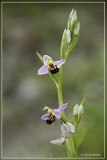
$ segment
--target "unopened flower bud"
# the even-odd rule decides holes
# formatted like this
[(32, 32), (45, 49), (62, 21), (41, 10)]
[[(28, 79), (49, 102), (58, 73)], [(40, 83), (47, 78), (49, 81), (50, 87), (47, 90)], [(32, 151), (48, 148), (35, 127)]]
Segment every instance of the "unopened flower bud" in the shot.
[(69, 16), (68, 24), (68, 28), (69, 28), (71, 32), (73, 32), (75, 25), (77, 21), (77, 17), (76, 10), (72, 9), (72, 10)]
[(61, 58), (64, 59), (66, 54), (67, 48), (67, 33), (66, 28), (63, 33), (61, 44), (61, 50), (60, 48), (61, 52)]
[(71, 26), (71, 20), (73, 16), (75, 10), (73, 8), (72, 11), (70, 13), (68, 23), (68, 28), (72, 27)]
[(70, 43), (71, 39), (71, 34), (69, 29), (68, 28), (66, 32), (67, 36), (67, 43)]
[(75, 116), (79, 115), (78, 114), (79, 107), (77, 103), (75, 107), (74, 105), (73, 111), (73, 115)]
[(78, 114), (81, 115), (84, 113), (84, 109), (83, 105), (80, 105), (78, 110)]
[(77, 21), (77, 17), (76, 10), (75, 10), (71, 18), (71, 26)]
[(70, 17), (69, 15), (70, 19), (74, 13), (75, 10), (73, 8), (71, 12), (70, 13)]
[(74, 35), (78, 35), (80, 28), (80, 24), (81, 23), (77, 22), (74, 30)]

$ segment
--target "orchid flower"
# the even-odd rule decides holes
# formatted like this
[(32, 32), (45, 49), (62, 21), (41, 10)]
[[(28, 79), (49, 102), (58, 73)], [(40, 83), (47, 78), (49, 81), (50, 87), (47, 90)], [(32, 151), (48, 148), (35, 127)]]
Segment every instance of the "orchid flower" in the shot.
[(63, 122), (61, 126), (62, 136), (63, 134), (62, 138), (56, 139), (57, 140), (53, 140), (49, 143), (57, 144), (55, 145), (60, 145), (64, 144), (65, 140), (65, 138), (66, 138), (68, 134), (73, 133), (75, 133), (75, 128), (73, 124), (69, 122), (66, 122), (66, 124), (64, 123)]
[(38, 75), (42, 75), (47, 74), (50, 72), (53, 74), (56, 74), (59, 70), (59, 69), (61, 66), (65, 61), (64, 59), (57, 61), (55, 61), (53, 62), (52, 58), (47, 55), (45, 55), (43, 56), (44, 64), (38, 71)]
[(45, 106), (43, 110), (44, 110), (48, 109), (48, 113), (44, 114), (41, 118), (42, 120), (46, 120), (47, 125), (48, 124), (53, 124), (51, 123), (55, 122), (56, 117), (58, 119), (60, 119), (62, 112), (61, 111), (65, 109), (67, 107), (67, 103), (62, 105), (56, 109), (52, 109), (46, 106)]

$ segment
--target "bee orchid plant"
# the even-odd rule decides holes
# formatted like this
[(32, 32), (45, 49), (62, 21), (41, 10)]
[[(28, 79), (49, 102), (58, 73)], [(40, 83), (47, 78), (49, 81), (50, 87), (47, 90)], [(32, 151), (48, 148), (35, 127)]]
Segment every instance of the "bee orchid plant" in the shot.
[[(43, 65), (38, 71), (38, 75), (40, 75), (49, 74), (49, 75), (55, 83), (56, 85), (58, 96), (59, 107), (55, 109), (52, 109), (46, 106), (45, 106), (43, 110), (46, 110), (47, 108), (47, 113), (42, 116), (41, 119), (45, 121), (46, 121), (46, 123), (50, 125), (54, 123), (55, 123), (56, 118), (61, 121), (61, 125), (62, 137), (58, 139), (54, 140), (50, 141), (52, 142), (49, 142), (57, 145), (61, 145), (65, 144), (67, 149), (68, 158), (72, 158), (77, 156), (77, 150), (79, 146), (82, 142), (86, 132), (86, 128), (84, 128), (80, 134), (80, 136), (77, 135), (78, 131), (78, 127), (82, 116), (84, 112), (84, 107), (86, 99), (85, 95), (80, 105), (76, 104), (73, 109), (73, 115), (70, 121), (65, 117), (65, 113), (64, 111), (66, 108), (68, 104), (69, 103), (64, 103), (63, 105), (62, 86), (62, 75), (64, 66), (71, 52), (76, 45), (79, 39), (80, 35), (80, 22), (77, 21), (77, 15), (76, 10), (72, 9), (69, 16), (67, 29), (65, 28), (62, 36), (60, 52), (61, 52), (61, 60), (57, 61), (53, 61), (53, 60), (50, 56), (46, 55), (43, 56), (43, 57), (37, 52), (36, 52), (41, 61), (42, 61)], [(56, 73), (60, 72), (59, 73), (59, 74)]]

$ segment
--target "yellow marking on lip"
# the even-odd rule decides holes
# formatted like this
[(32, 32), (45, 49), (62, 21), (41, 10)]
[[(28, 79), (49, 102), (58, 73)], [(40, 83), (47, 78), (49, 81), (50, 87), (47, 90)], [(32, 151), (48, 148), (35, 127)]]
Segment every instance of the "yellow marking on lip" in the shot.
[(49, 108), (48, 113), (52, 114), (52, 109), (51, 111)]
[(53, 61), (51, 60), (49, 60), (48, 65), (53, 65)]

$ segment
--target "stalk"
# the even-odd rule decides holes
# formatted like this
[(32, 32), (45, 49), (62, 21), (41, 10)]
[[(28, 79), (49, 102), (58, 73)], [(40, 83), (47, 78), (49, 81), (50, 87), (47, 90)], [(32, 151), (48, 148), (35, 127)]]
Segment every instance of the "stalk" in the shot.
[[(59, 76), (57, 89), (58, 97), (59, 106), (61, 106), (63, 103), (62, 88), (62, 76), (64, 65), (64, 64), (60, 67)], [(62, 116), (65, 120), (65, 113), (63, 109), (62, 114)]]

